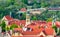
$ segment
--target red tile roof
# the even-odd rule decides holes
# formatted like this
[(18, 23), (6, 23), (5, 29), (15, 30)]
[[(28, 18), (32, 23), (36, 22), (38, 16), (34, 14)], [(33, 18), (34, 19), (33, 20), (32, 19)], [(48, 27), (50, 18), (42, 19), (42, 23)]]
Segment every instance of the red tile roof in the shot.
[(25, 26), (26, 24), (26, 20), (20, 20), (20, 23)]
[(35, 21), (33, 20), (32, 22), (40, 24), (46, 24), (46, 21), (40, 21), (42, 20)]
[(14, 24), (19, 25), (21, 24), (20, 21), (14, 20), (12, 21), (10, 21), (9, 24), (10, 25)]
[[(43, 37), (43, 36), (31, 35), (25, 35), (21, 36), (10, 36), (13, 37)], [(60, 36), (53, 36), (56, 37), (60, 37)]]
[[(23, 31), (22, 29), (23, 33), (22, 31), (21, 34), (26, 35), (37, 35), (41, 33), (42, 32), (47, 35), (54, 35), (54, 29), (50, 27), (48, 28), (36, 28), (32, 26), (33, 28), (33, 30), (31, 31)], [(16, 30), (22, 30), (20, 29), (14, 29)]]
[(43, 28), (33, 28), (33, 30), (31, 31), (24, 31), (20, 28), (16, 28), (13, 30), (18, 30), (19, 31), (24, 35), (34, 35), (41, 34), (39, 33), (45, 29)]
[(30, 27), (34, 26), (32, 27), (39, 26), (37, 27), (41, 26), (39, 27), (45, 27), (46, 26), (46, 22), (44, 21), (35, 21), (30, 24), (29, 25)]
[(14, 31), (18, 31), (22, 32), (22, 28), (14, 28)]
[(10, 25), (14, 24), (19, 25), (24, 25), (25, 27), (26, 21), (24, 20), (12, 20), (14, 21), (10, 21), (9, 24)]
[(13, 20), (13, 18), (12, 18), (8, 15), (4, 17), (8, 20)]
[(54, 31), (54, 29), (49, 27), (50, 28), (45, 28), (45, 34), (48, 35), (53, 35)]
[(33, 31), (26, 31), (21, 34), (25, 35), (36, 35), (40, 34), (40, 32), (44, 29), (33, 29)]
[(11, 36), (14, 37), (39, 37), (41, 36), (33, 35), (25, 35), (21, 36)]
[(28, 26), (26, 27), (29, 27), (33, 29), (35, 29), (39, 27), (39, 25), (31, 25), (31, 24)]
[(22, 8), (20, 11), (26, 12), (28, 10), (26, 8)]
[(20, 32), (24, 35), (36, 35), (40, 33), (40, 32), (44, 30), (44, 28), (38, 28), (38, 26), (33, 26), (35, 27), (31, 26), (33, 27), (29, 27), (32, 28), (32, 31), (26, 31)]
[(47, 22), (47, 26), (50, 27), (52, 26), (52, 22)]
[(56, 26), (60, 28), (60, 22), (58, 21), (54, 22), (56, 23)]

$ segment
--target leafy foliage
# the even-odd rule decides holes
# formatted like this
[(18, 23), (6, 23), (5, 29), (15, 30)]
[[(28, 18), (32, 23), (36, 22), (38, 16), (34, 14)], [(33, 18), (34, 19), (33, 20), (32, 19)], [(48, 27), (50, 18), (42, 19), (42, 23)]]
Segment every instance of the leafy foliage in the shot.
[(6, 30), (9, 31), (11, 29), (8, 27), (6, 27)]
[(51, 22), (53, 19), (54, 18), (49, 18), (48, 17), (47, 22)]
[(57, 29), (56, 25), (53, 25), (52, 28), (54, 28), (56, 33), (57, 33)]
[(11, 30), (15, 29), (13, 28), (17, 28), (19, 27), (15, 24), (12, 24), (10, 27)]
[[(10, 12), (12, 13), (11, 16), (14, 18), (16, 18), (21, 19), (17, 16), (19, 15), (15, 13), (17, 12), (22, 8), (27, 8), (28, 9), (27, 5), (28, 7), (29, 5), (28, 4), (28, 0), (0, 0), (0, 19), (4, 18), (3, 17), (3, 16), (8, 15), (10, 15)], [(48, 7), (52, 7), (59, 6), (59, 1), (53, 0), (36, 0), (32, 1), (32, 0), (31, 1), (30, 5), (31, 3), (32, 5), (31, 4), (32, 8), (41, 8), (42, 7), (43, 8)], [(40, 14), (40, 17), (36, 19), (40, 19), (43, 20), (44, 19), (45, 20), (50, 17), (52, 17), (50, 16), (56, 13), (49, 12), (51, 13), (47, 12), (49, 13), (44, 13), (43, 15), (43, 12), (41, 16)], [(57, 15), (58, 15), (59, 18), (60, 16), (60, 12), (59, 11)], [(22, 19), (25, 19), (25, 15), (24, 13), (24, 17), (20, 18)], [(37, 18), (39, 16), (38, 14)], [(51, 3), (51, 1), (52, 1), (52, 2)], [(57, 3), (58, 3), (58, 4), (57, 5)]]
[(6, 31), (5, 27), (6, 29), (6, 25), (4, 21), (3, 20), (1, 24), (2, 30), (2, 32), (5, 32)]

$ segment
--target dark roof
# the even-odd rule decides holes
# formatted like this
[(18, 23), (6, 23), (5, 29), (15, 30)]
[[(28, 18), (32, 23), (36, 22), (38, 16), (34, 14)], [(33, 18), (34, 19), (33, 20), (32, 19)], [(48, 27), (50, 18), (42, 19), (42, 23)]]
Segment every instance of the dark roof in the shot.
[(48, 10), (60, 10), (60, 8), (48, 8)]

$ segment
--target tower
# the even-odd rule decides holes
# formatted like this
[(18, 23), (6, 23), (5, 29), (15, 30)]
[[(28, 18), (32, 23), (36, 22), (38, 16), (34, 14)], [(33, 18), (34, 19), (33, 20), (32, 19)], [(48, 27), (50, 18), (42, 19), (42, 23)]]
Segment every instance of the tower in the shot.
[(24, 26), (26, 26), (30, 24), (30, 13), (29, 10), (26, 14), (26, 25)]

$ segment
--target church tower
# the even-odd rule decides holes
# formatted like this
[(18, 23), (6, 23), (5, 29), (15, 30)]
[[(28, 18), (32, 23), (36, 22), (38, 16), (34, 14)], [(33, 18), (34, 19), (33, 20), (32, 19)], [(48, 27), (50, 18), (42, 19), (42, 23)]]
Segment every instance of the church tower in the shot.
[(24, 26), (26, 26), (30, 24), (30, 13), (29, 10), (26, 14), (26, 25)]

